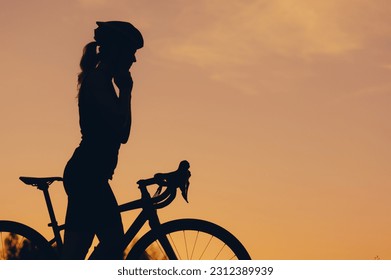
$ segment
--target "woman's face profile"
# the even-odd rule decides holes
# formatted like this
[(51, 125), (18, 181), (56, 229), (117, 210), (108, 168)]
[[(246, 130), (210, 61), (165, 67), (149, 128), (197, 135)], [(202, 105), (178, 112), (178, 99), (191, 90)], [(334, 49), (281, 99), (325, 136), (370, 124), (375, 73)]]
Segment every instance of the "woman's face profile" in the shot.
[(117, 70), (122, 71), (129, 71), (129, 70), (133, 64), (133, 63), (137, 61), (136, 58), (136, 50), (131, 50), (128, 49), (124, 50), (118, 50), (115, 57), (114, 66)]

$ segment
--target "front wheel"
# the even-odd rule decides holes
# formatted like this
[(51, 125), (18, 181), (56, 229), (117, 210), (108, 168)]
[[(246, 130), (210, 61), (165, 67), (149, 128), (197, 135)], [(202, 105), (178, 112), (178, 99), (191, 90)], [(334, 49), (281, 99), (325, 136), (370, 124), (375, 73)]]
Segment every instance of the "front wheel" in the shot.
[(245, 248), (238, 239), (225, 229), (213, 223), (207, 221), (195, 219), (182, 219), (168, 222), (161, 225), (156, 229), (151, 230), (142, 237), (141, 237), (128, 254), (127, 259), (148, 259), (159, 260), (170, 259), (193, 260), (231, 260), (235, 259), (244, 260), (249, 260), (250, 256)]
[(55, 255), (54, 251), (47, 240), (43, 236), (33, 229), (23, 224), (11, 221), (0, 221), (0, 260), (15, 260), (54, 259)]

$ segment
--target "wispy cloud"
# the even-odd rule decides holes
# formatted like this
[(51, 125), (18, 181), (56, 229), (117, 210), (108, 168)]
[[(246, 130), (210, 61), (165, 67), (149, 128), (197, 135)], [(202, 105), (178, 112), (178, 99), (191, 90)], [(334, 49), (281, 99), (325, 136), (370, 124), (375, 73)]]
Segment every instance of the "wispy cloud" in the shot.
[[(259, 91), (260, 81), (256, 76), (269, 71), (271, 66), (274, 72), (265, 75), (284, 75), (284, 67), (280, 68), (273, 66), (273, 60), (283, 58), (292, 61), (301, 61), (305, 63), (319, 56), (326, 56), (331, 58), (340, 57), (363, 47), (361, 34), (345, 24), (342, 4), (351, 0), (331, 1), (291, 0), (266, 0), (230, 1), (208, 0), (190, 4), (179, 13), (175, 14), (175, 21), (180, 24), (180, 36), (159, 39), (159, 48), (163, 57), (183, 63), (187, 63), (204, 68), (211, 79), (225, 83), (243, 93), (252, 94)], [(253, 67), (258, 73), (248, 71), (248, 67)], [(246, 77), (240, 73), (247, 70)], [(270, 78), (275, 80), (274, 76)]]
[[(258, 0), (238, 1), (202, 0), (190, 2), (185, 6), (173, 0), (170, 5), (165, 6), (165, 12), (169, 12), (169, 20), (155, 23), (161, 25), (161, 32), (153, 37), (149, 38), (150, 46), (161, 60), (189, 64), (202, 68), (211, 80), (225, 84), (239, 92), (247, 94), (269, 91), (279, 91), (282, 84), (296, 86), (307, 86), (312, 80), (323, 81), (325, 76), (332, 85), (335, 80), (329, 80), (350, 72), (351, 68), (387, 64), (385, 57), (385, 38), (391, 35), (386, 8), (391, 6), (383, 0), (375, 0), (376, 4), (361, 0), (336, 0), (324, 1), (302, 0)], [(153, 13), (161, 13), (156, 8)], [(349, 87), (344, 80), (344, 88)], [(352, 79), (351, 86), (355, 87)]]
[(204, 12), (209, 20), (207, 24), (201, 24), (179, 40), (170, 46), (170, 52), (176, 55), (178, 59), (186, 60), (199, 65), (207, 65), (217, 63), (250, 63), (262, 56), (273, 54), (305, 57), (322, 54), (329, 55), (336, 55), (360, 48), (360, 41), (357, 35), (344, 27), (339, 17), (339, 6), (334, 1), (282, 0), (267, 1), (263, 0), (241, 2), (233, 1), (209, 1), (204, 4)]

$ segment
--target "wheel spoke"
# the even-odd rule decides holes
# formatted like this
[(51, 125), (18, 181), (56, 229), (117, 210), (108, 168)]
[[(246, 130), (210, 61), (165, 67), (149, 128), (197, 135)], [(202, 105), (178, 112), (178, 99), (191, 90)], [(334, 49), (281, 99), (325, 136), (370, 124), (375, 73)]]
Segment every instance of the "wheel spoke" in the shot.
[(183, 232), (184, 239), (186, 251), (187, 260), (189, 260), (189, 256), (188, 252), (187, 241), (185, 230), (181, 231)]
[(176, 244), (173, 239), (170, 233), (169, 235), (170, 240), (171, 242), (169, 243), (172, 243), (176, 254), (177, 254), (179, 260), (180, 260), (182, 259), (178, 249), (177, 250)]
[(226, 245), (224, 242), (223, 245), (221, 249), (219, 251), (214, 259), (215, 260), (217, 260), (218, 257), (225, 247)]
[(200, 261), (203, 256), (205, 252), (209, 246), (213, 238), (213, 236), (212, 234), (207, 244), (200, 257)]
[(197, 244), (199, 233), (199, 231), (197, 231), (196, 238), (194, 242), (194, 243), (190, 259), (193, 259), (193, 256), (195, 248)]

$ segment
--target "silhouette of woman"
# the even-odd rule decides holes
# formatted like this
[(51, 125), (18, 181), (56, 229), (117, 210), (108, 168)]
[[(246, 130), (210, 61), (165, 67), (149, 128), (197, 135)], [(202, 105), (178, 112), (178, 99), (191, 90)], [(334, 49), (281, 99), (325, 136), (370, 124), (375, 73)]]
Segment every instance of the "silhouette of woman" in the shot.
[[(132, 24), (125, 22), (111, 21), (109, 22), (97, 22), (98, 27), (95, 31), (95, 41), (86, 45), (80, 62), (81, 72), (78, 77), (79, 92), (78, 97), (80, 124), (82, 139), (65, 168), (63, 177), (65, 190), (68, 196), (68, 205), (66, 215), (66, 225), (64, 238), (63, 259), (84, 259), (96, 234), (102, 246), (94, 257), (102, 259), (122, 259), (121, 242), (121, 237), (124, 233), (117, 202), (109, 184), (117, 164), (118, 154), (121, 145), (126, 143), (130, 134), (131, 120), (131, 94), (133, 83), (129, 70), (132, 65), (136, 61), (135, 54), (137, 49), (143, 47), (143, 39), (141, 34)], [(118, 96), (114, 86), (118, 88)]]

